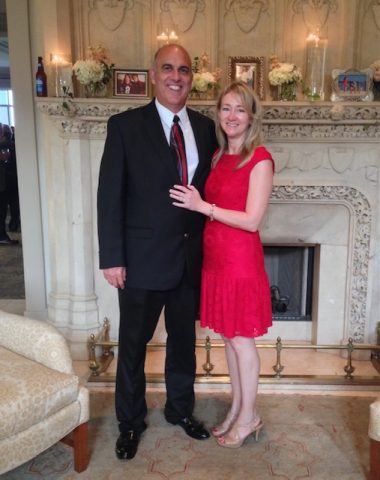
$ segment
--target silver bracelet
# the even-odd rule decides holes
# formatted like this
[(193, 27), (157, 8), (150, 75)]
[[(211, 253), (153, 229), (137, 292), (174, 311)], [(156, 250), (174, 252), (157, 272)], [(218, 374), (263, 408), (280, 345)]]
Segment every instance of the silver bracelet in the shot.
[(214, 221), (214, 209), (216, 206), (215, 204), (211, 204), (209, 215), (209, 217), (210, 221)]

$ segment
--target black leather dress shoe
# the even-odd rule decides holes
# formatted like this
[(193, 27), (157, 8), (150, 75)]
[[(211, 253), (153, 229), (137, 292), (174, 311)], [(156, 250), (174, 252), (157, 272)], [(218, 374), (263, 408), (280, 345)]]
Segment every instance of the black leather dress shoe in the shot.
[(202, 423), (197, 420), (193, 417), (187, 417), (174, 421), (167, 419), (168, 422), (174, 425), (178, 425), (182, 427), (187, 435), (195, 439), (200, 440), (208, 439), (210, 436), (209, 432), (205, 429)]
[(131, 459), (136, 455), (141, 433), (140, 433), (135, 430), (130, 430), (124, 434), (120, 434), (117, 440), (115, 448), (116, 457), (122, 460)]

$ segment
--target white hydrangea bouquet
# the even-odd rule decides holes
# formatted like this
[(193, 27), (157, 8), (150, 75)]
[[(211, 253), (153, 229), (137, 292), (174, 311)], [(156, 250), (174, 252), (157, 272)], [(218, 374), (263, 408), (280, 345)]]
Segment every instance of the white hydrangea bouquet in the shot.
[(277, 57), (270, 57), (270, 69), (268, 77), (271, 85), (276, 86), (281, 85), (285, 83), (292, 83), (290, 82), (300, 83), (302, 79), (302, 74), (300, 70), (296, 65), (292, 63), (278, 62)]
[(112, 70), (114, 66), (110, 61), (106, 55), (105, 48), (100, 45), (96, 47), (88, 47), (88, 57), (84, 60), (79, 60), (73, 65), (73, 70), (79, 82), (84, 85), (89, 96), (94, 96), (98, 93), (104, 90), (107, 84), (112, 79)]
[(192, 64), (193, 78), (191, 93), (193, 97), (199, 97), (203, 94), (211, 94), (212, 97), (219, 87), (219, 82), (221, 75), (221, 69), (218, 68), (213, 72), (208, 71), (209, 58), (207, 54), (203, 53), (201, 57), (195, 57)]
[(275, 86), (281, 87), (281, 93), (282, 99), (287, 100), (295, 100), (296, 96), (295, 92), (295, 88), (302, 80), (302, 74), (299, 68), (293, 63), (279, 62), (276, 56), (272, 56), (270, 59), (270, 70), (268, 76), (269, 81), (270, 85)]

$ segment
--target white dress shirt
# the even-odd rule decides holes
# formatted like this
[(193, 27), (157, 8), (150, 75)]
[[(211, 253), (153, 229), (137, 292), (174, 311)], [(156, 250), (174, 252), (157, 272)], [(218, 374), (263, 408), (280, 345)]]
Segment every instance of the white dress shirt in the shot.
[(184, 138), (188, 171), (188, 182), (191, 183), (196, 169), (199, 162), (198, 152), (193, 132), (186, 108), (186, 106), (175, 114), (159, 103), (156, 97), (155, 102), (165, 133), (169, 146), (170, 144), (170, 133), (173, 122), (174, 115), (179, 116), (179, 124), (182, 130)]

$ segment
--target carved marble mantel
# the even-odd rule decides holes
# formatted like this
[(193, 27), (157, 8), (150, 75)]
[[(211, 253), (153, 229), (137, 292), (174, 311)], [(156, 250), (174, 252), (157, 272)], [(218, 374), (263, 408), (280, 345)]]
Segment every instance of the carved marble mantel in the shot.
[[(268, 142), (296, 142), (314, 140), (326, 142), (380, 142), (380, 103), (372, 102), (368, 103), (362, 102), (320, 102), (316, 103), (304, 102), (262, 102), (264, 111), (263, 123), (266, 136)], [(124, 103), (117, 99), (76, 99), (71, 103), (69, 109), (64, 109), (62, 99), (52, 98), (47, 100), (43, 99), (37, 99), (39, 109), (50, 116), (54, 122), (59, 124), (63, 134), (74, 135), (89, 135), (94, 138), (105, 134), (107, 118), (111, 115), (147, 103), (140, 100), (130, 99)], [(215, 101), (189, 101), (189, 106), (213, 118)]]
[[(358, 342), (374, 339), (380, 299), (374, 294), (379, 288), (379, 269), (378, 253), (375, 247), (380, 238), (379, 225), (380, 103), (345, 103), (263, 102), (266, 141), (276, 160), (275, 186), (268, 217), (262, 228), (263, 241), (301, 242), (322, 245), (320, 281), (318, 305), (318, 330), (308, 332), (309, 340), (321, 343), (336, 343), (351, 336)], [(106, 130), (106, 123), (110, 115), (141, 105), (141, 99), (122, 102), (118, 99), (76, 99), (71, 103), (69, 111), (62, 106), (62, 98), (36, 99), (41, 123), (48, 132), (39, 148), (43, 153), (48, 205), (51, 283), (49, 298), (49, 319), (67, 334), (75, 358), (86, 358), (85, 342), (89, 334), (97, 330), (104, 316), (111, 317), (117, 323), (116, 294), (105, 284), (97, 268), (96, 207), (96, 191), (98, 171)], [(214, 113), (214, 101), (197, 102), (189, 101), (190, 106), (212, 117)], [(292, 338), (291, 329), (286, 325), (288, 337), (274, 327), (270, 339), (280, 334), (285, 338)], [(302, 211), (311, 211), (308, 219), (303, 218)], [(117, 327), (113, 328), (112, 337), (117, 338)], [(319, 223), (318, 229), (313, 232), (313, 224)], [(199, 336), (204, 336), (206, 332), (198, 332)], [(283, 207), (287, 216), (284, 222)], [(333, 320), (336, 327), (330, 328)]]

